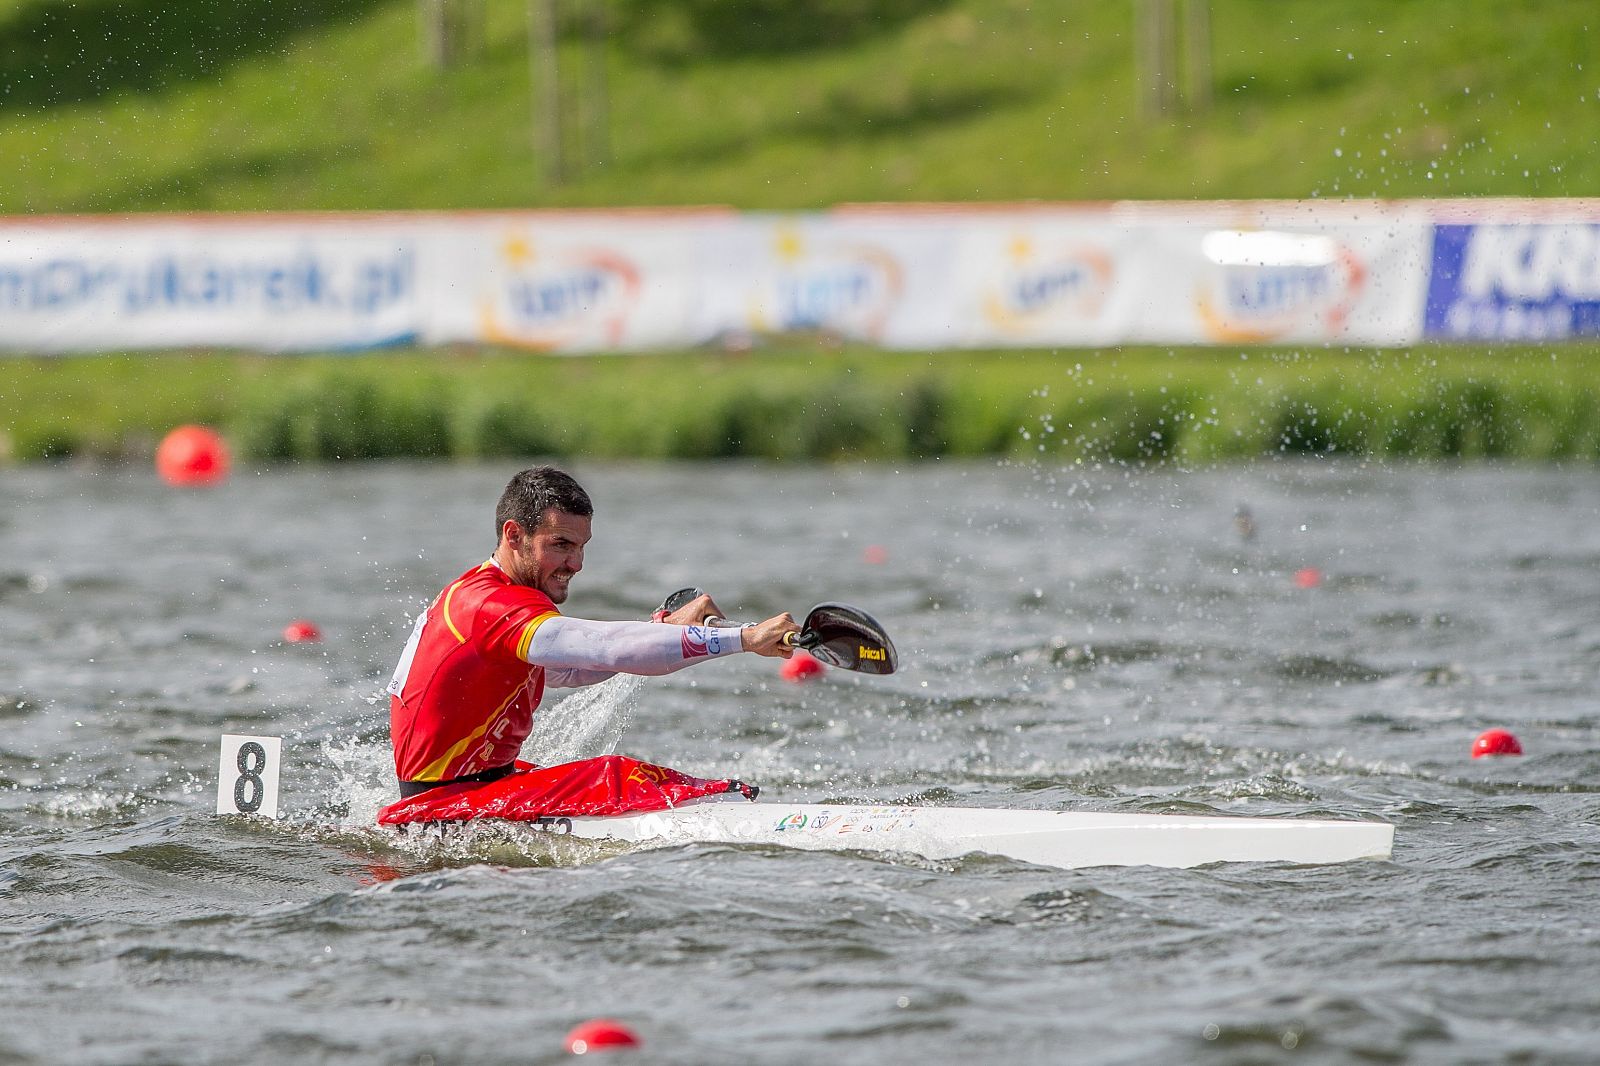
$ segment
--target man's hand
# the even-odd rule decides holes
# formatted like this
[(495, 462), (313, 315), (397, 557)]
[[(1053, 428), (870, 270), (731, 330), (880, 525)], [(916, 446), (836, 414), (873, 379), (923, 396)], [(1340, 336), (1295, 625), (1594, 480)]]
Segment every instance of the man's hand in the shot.
[[(742, 650), (773, 657), (790, 658), (794, 646), (784, 643), (785, 635), (800, 632), (800, 627), (791, 614), (785, 612), (757, 624), (741, 628)], [(709, 618), (723, 619), (723, 614), (708, 594), (703, 593), (683, 606), (661, 618), (663, 622), (675, 625), (703, 625)]]
[(789, 634), (798, 634), (800, 627), (791, 614), (785, 612), (755, 625), (745, 627), (742, 631), (743, 650), (766, 656), (789, 658), (793, 652), (793, 646), (784, 642), (784, 637)]
[(703, 593), (660, 620), (666, 623), (676, 625), (703, 625), (708, 618), (722, 617), (722, 613), (709, 595)]

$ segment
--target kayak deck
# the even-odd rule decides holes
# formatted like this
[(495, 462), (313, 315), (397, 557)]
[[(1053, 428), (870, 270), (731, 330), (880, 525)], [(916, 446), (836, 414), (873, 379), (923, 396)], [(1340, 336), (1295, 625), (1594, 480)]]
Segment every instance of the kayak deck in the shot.
[(583, 838), (668, 846), (695, 842), (775, 845), (801, 849), (905, 852), (939, 860), (980, 852), (1063, 869), (1102, 866), (1150, 866), (1180, 868), (1226, 862), (1337, 863), (1359, 859), (1388, 859), (1392, 850), (1394, 826), (1380, 822), (1247, 817), (1039, 811), (948, 807), (869, 806), (701, 801), (662, 811), (597, 817), (543, 818), (521, 823), (535, 829)]

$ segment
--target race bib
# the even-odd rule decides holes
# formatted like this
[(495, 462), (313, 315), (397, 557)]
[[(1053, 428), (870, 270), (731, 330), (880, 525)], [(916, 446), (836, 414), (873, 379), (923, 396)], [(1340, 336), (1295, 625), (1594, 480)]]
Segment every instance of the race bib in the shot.
[(389, 695), (397, 697), (401, 695), (420, 641), (428, 612), (423, 611), (417, 617), (412, 631), (401, 657), (385, 690)]

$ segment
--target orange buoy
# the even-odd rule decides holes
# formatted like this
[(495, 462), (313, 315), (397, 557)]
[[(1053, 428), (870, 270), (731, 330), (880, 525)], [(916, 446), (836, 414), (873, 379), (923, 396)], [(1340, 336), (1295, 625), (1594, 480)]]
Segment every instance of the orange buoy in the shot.
[(573, 1028), (566, 1036), (565, 1047), (569, 1053), (581, 1055), (594, 1051), (637, 1047), (640, 1043), (639, 1039), (629, 1028), (614, 1020), (600, 1018), (584, 1022)]
[(1306, 567), (1296, 571), (1294, 578), (1296, 586), (1302, 589), (1316, 588), (1322, 584), (1323, 574), (1319, 569), (1312, 567)]
[(823, 674), (826, 669), (822, 663), (805, 651), (797, 649), (783, 664), (779, 674), (786, 680), (796, 683), (801, 683)]
[(322, 638), (321, 630), (314, 622), (304, 619), (298, 619), (288, 623), (283, 632), (283, 640), (287, 643), (313, 643), (320, 642)]
[(154, 458), (157, 473), (168, 483), (175, 486), (205, 486), (220, 483), (228, 476), (231, 460), (226, 443), (216, 431), (202, 425), (182, 425), (170, 431), (161, 442)]
[(866, 547), (863, 552), (863, 561), (870, 565), (882, 565), (888, 561), (888, 550), (880, 545), (874, 544)]
[(1484, 731), (1475, 739), (1472, 749), (1472, 759), (1488, 756), (1521, 755), (1523, 750), (1517, 738), (1507, 730), (1496, 728)]

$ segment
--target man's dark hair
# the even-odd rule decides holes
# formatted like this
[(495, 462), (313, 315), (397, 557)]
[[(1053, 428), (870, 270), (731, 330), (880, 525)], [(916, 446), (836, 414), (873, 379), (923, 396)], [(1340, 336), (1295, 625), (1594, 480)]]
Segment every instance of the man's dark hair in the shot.
[(497, 505), (495, 535), (497, 545), (506, 520), (515, 520), (523, 529), (531, 532), (540, 525), (546, 512), (552, 509), (577, 516), (592, 517), (593, 507), (588, 493), (568, 474), (549, 465), (520, 470), (508, 483)]

